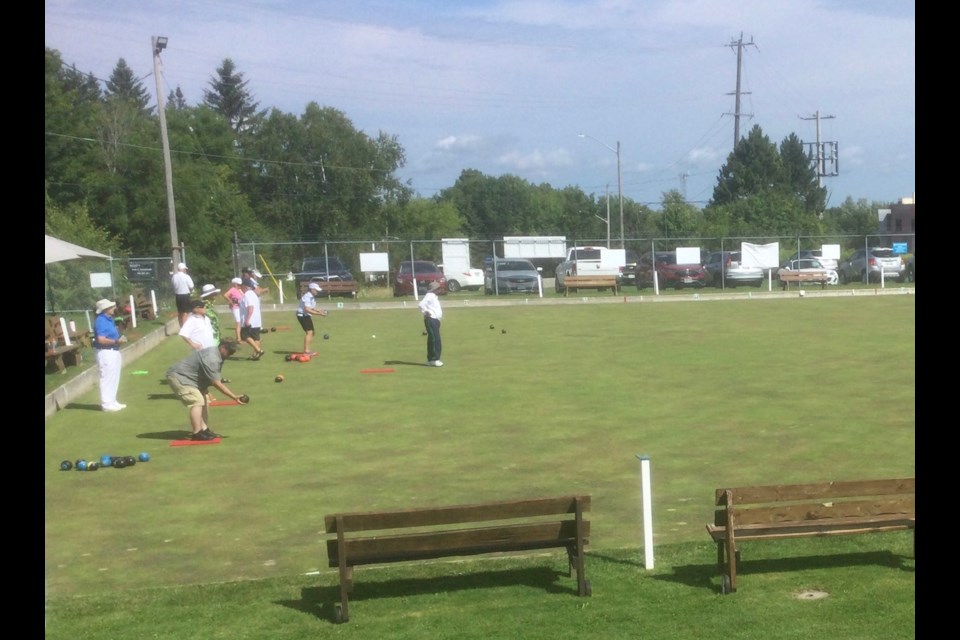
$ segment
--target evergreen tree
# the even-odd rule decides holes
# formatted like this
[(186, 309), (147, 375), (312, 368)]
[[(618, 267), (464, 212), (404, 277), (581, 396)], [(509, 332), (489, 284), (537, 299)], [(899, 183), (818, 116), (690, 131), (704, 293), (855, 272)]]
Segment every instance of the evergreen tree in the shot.
[(106, 83), (105, 99), (115, 98), (130, 103), (139, 111), (149, 113), (150, 96), (139, 79), (135, 77), (132, 70), (127, 64), (121, 57)]
[(166, 107), (169, 109), (180, 110), (187, 108), (187, 103), (179, 85), (178, 84), (175, 91), (171, 91), (167, 98), (167, 103)]
[(235, 132), (240, 133), (250, 128), (258, 117), (262, 117), (266, 112), (257, 113), (259, 103), (254, 101), (252, 95), (247, 88), (248, 82), (243, 79), (243, 73), (238, 71), (230, 58), (226, 58), (220, 67), (216, 70), (217, 76), (212, 78), (209, 82), (211, 89), (204, 91), (203, 103), (222, 115), (226, 118)]

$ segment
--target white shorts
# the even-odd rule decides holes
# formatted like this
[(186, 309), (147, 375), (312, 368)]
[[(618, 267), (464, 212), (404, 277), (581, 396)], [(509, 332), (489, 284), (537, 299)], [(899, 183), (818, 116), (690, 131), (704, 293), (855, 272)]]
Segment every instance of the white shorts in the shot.
[(236, 323), (239, 324), (241, 323), (240, 310), (239, 306), (238, 306), (231, 309), (232, 314)]

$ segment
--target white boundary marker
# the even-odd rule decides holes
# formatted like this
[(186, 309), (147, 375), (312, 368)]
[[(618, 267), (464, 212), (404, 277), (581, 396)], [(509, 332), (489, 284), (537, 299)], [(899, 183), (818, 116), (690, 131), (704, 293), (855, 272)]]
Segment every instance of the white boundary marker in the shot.
[(651, 492), (650, 463), (650, 458), (645, 454), (638, 454), (637, 457), (640, 461), (640, 465), (643, 525), (644, 543), (644, 555), (645, 569), (650, 570), (654, 568), (653, 542), (652, 515)]

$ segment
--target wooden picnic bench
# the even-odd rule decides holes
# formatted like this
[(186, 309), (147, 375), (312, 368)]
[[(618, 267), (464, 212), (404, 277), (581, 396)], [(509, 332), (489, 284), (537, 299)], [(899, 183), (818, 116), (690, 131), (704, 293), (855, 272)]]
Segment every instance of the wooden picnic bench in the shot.
[(568, 275), (563, 278), (564, 295), (567, 296), (571, 290), (575, 293), (580, 289), (594, 289), (603, 290), (609, 288), (615, 296), (618, 292), (619, 285), (617, 276), (609, 275)]
[(82, 360), (82, 354), (81, 347), (90, 346), (89, 332), (68, 332), (72, 343), (67, 345), (64, 336), (63, 327), (60, 322), (60, 315), (49, 315), (45, 317), (44, 351), (46, 371), (54, 369), (62, 374), (66, 372), (66, 366), (78, 366)]
[(301, 297), (307, 290), (310, 282), (316, 282), (321, 288), (321, 292), (315, 297), (323, 297), (330, 298), (336, 296), (356, 297), (358, 291), (357, 282), (353, 280), (330, 279), (332, 280), (325, 280), (300, 281), (299, 294)]
[(137, 318), (149, 320), (156, 320), (156, 315), (152, 300), (142, 289), (138, 288), (134, 290), (134, 302), (136, 310)]
[(805, 272), (793, 270), (780, 269), (778, 272), (778, 278), (780, 282), (782, 290), (788, 290), (790, 284), (794, 283), (800, 286), (804, 283), (809, 283), (820, 284), (823, 290), (832, 278), (828, 272)]
[(340, 602), (335, 609), (335, 622), (349, 621), (348, 594), (353, 590), (353, 570), (354, 566), (434, 559), (445, 557), (556, 548), (567, 549), (569, 575), (576, 571), (579, 596), (589, 596), (593, 593), (584, 572), (584, 553), (589, 537), (589, 522), (583, 518), (590, 507), (590, 495), (572, 495), (400, 510), (340, 513), (325, 516), (325, 531), (333, 537), (326, 542), (329, 566), (339, 568)]
[(718, 568), (723, 573), (722, 592), (726, 594), (737, 589), (737, 563), (740, 559), (739, 542), (750, 540), (870, 533), (907, 529), (915, 530), (915, 477), (908, 478), (827, 482), (804, 484), (759, 486), (715, 489), (715, 523), (707, 525), (707, 531), (717, 545)]

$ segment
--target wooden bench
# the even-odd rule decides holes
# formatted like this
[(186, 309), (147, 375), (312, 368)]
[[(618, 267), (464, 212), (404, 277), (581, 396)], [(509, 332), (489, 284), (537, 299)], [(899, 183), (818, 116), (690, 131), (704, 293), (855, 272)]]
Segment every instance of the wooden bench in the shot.
[(820, 284), (822, 290), (829, 282), (832, 276), (827, 272), (805, 272), (782, 269), (778, 271), (778, 277), (783, 291), (789, 289), (790, 283), (794, 283), (800, 286), (804, 283), (809, 283)]
[(568, 576), (576, 571), (579, 596), (589, 596), (593, 593), (584, 573), (584, 553), (589, 537), (589, 522), (583, 518), (590, 507), (590, 495), (549, 497), (390, 511), (331, 514), (325, 517), (325, 531), (333, 537), (326, 542), (329, 566), (339, 568), (340, 601), (335, 610), (335, 622), (349, 621), (348, 596), (353, 587), (353, 570), (355, 566), (504, 552), (528, 551), (536, 549), (565, 548), (568, 556)]
[(737, 563), (740, 558), (738, 543), (745, 540), (789, 538), (866, 533), (913, 529), (915, 539), (915, 478), (828, 482), (805, 484), (760, 486), (716, 489), (715, 500), (716, 509), (714, 523), (707, 525), (707, 531), (717, 545), (718, 568), (723, 573), (722, 592), (726, 594), (737, 589)]
[(81, 345), (77, 343), (69, 345), (61, 345), (54, 347), (47, 346), (45, 352), (45, 371), (54, 368), (62, 374), (66, 374), (66, 366), (78, 366), (82, 360)]
[(134, 300), (137, 316), (137, 318), (149, 320), (155, 320), (156, 318), (152, 299), (141, 289), (137, 288), (134, 292)]
[[(358, 289), (356, 280), (343, 280), (333, 279), (328, 281), (324, 280), (314, 280), (321, 286), (321, 291), (317, 297), (327, 297), (328, 299), (334, 296), (341, 296), (356, 297)], [(307, 290), (310, 282), (302, 281), (299, 286), (299, 295), (302, 297)]]
[(601, 290), (611, 288), (613, 295), (617, 295), (619, 286), (617, 276), (607, 275), (598, 275), (594, 276), (586, 275), (569, 275), (564, 277), (563, 285), (564, 287), (564, 295), (567, 296), (571, 290), (575, 293), (580, 289), (596, 289)]

